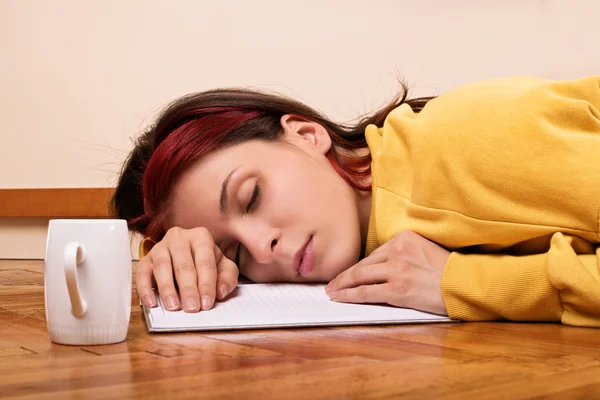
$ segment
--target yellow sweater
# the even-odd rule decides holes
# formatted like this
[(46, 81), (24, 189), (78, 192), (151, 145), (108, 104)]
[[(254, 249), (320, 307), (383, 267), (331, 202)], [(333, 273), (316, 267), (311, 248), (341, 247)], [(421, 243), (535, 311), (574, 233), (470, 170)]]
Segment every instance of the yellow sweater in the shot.
[(404, 230), (411, 230), (452, 250), (442, 279), (442, 295), (450, 317), (469, 321), (504, 319), (522, 321), (559, 321), (568, 325), (600, 327), (600, 81), (600, 77), (559, 82), (527, 77), (483, 81), (462, 86), (429, 102), (420, 114), (415, 114), (408, 105), (402, 105), (389, 114), (382, 129), (370, 125), (365, 133), (373, 158), (373, 199), (366, 254)]

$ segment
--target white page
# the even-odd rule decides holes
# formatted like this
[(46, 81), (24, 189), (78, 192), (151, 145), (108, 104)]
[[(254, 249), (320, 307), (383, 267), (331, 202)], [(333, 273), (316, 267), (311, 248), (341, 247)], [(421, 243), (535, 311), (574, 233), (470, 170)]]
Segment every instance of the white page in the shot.
[(220, 330), (285, 327), (384, 324), (397, 323), (415, 323), (450, 322), (451, 320), (444, 316), (384, 305), (349, 304), (332, 302), (326, 294), (324, 284), (248, 284), (239, 286), (232, 296), (225, 301), (216, 303), (213, 309), (196, 313), (186, 313), (182, 311), (170, 312), (165, 310), (160, 299), (158, 307), (149, 309), (144, 307), (148, 330), (152, 332), (169, 331)]

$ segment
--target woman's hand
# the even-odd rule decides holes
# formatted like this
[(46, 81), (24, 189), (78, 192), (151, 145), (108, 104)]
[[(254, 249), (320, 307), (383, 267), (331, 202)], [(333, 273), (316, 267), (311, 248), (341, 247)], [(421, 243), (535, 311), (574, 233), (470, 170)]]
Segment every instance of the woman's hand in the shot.
[(327, 285), (326, 292), (333, 301), (353, 303), (385, 303), (399, 307), (411, 308), (443, 315), (447, 315), (441, 292), (441, 280), (450, 252), (436, 244), (411, 231), (405, 231), (398, 234), (392, 239), (378, 248), (360, 262), (341, 273)]
[[(137, 289), (139, 296), (147, 307), (155, 307), (157, 303), (155, 294), (152, 288), (152, 280), (155, 279), (163, 303), (167, 309), (172, 311), (177, 310), (183, 305), (183, 309), (187, 312), (195, 312), (201, 309), (207, 310), (213, 307), (216, 298), (221, 300), (234, 290), (238, 282), (238, 270), (234, 262), (226, 258), (215, 244), (211, 234), (205, 228), (183, 229), (175, 227), (169, 230), (161, 241), (155, 245), (150, 251), (137, 265), (136, 278)], [(179, 295), (175, 286), (174, 277), (179, 289)]]

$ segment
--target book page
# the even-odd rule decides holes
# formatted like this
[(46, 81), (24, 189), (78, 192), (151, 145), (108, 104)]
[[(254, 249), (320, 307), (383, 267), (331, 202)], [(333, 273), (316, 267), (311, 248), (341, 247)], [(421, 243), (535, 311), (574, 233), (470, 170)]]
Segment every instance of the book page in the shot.
[(337, 303), (330, 300), (324, 290), (325, 284), (247, 284), (239, 286), (229, 298), (222, 302), (217, 302), (212, 310), (193, 313), (186, 313), (182, 311), (171, 312), (164, 309), (159, 299), (159, 307), (144, 310), (149, 331), (153, 332), (164, 331), (211, 330), (306, 326), (350, 325), (395, 323), (404, 323), (445, 322), (450, 321), (448, 317), (385, 305), (355, 304)]

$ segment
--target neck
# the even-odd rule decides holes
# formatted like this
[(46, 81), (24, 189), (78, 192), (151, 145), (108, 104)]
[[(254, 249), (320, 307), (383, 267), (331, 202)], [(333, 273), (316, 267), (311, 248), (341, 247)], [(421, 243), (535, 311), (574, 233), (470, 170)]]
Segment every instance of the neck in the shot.
[(369, 227), (370, 216), (371, 212), (372, 196), (371, 190), (367, 191), (360, 191), (355, 188), (356, 198), (356, 202), (358, 211), (360, 227), (361, 239), (361, 259), (364, 255)]
[[(361, 259), (364, 257), (369, 227), (370, 218), (372, 202), (372, 190), (362, 191), (354, 188), (359, 218), (361, 238)], [(363, 148), (355, 149), (352, 151), (356, 157), (363, 157), (369, 154), (370, 150), (367, 146)], [(363, 183), (372, 183), (372, 177), (368, 176)]]

